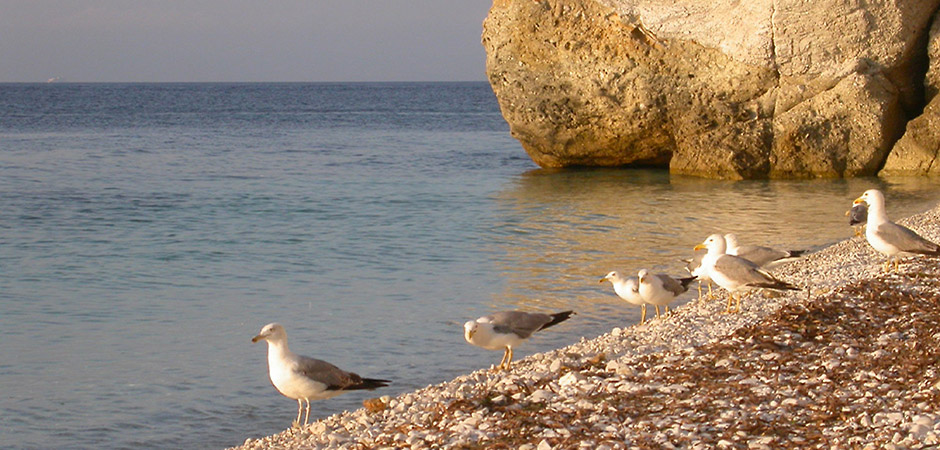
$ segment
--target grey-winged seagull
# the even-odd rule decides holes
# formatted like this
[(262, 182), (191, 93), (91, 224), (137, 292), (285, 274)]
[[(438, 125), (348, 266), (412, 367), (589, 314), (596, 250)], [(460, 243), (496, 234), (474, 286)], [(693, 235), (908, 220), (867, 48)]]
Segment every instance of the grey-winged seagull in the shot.
[[(799, 288), (789, 283), (777, 279), (754, 263), (741, 257), (726, 254), (726, 243), (724, 237), (718, 234), (712, 234), (704, 242), (696, 246), (695, 249), (705, 248), (709, 251), (703, 259), (703, 265), (710, 279), (720, 286), (728, 290), (729, 294), (726, 312), (736, 312), (740, 310), (741, 292), (735, 300), (735, 292), (756, 288), (767, 288), (781, 290), (799, 290)], [(735, 301), (735, 308), (732, 310), (732, 301)]]
[(887, 217), (885, 209), (885, 201), (883, 193), (876, 189), (869, 189), (853, 202), (853, 204), (865, 203), (868, 207), (868, 212), (866, 228), (866, 239), (875, 250), (887, 256), (884, 269), (888, 271), (892, 258), (895, 263), (895, 271), (898, 271), (898, 256), (904, 254), (919, 254), (936, 257), (940, 256), (940, 248), (937, 244), (927, 240), (908, 228), (890, 221)]
[(501, 311), (464, 323), (465, 340), (474, 345), (490, 350), (504, 350), (504, 354), (497, 369), (509, 370), (513, 354), (513, 348), (517, 347), (534, 333), (564, 321), (574, 314), (571, 310), (553, 314), (533, 313), (518, 311)]
[(311, 400), (327, 399), (352, 390), (373, 389), (388, 386), (389, 380), (363, 378), (354, 373), (344, 371), (327, 362), (295, 354), (288, 347), (286, 330), (279, 323), (270, 323), (262, 328), (259, 334), (252, 339), (252, 343), (264, 339), (268, 345), (268, 361), (270, 381), (281, 394), (298, 402), (298, 416), (293, 425), (298, 426), (304, 401), (306, 404), (306, 413), (304, 417), (304, 426), (308, 423)]
[(623, 277), (618, 271), (612, 271), (598, 281), (602, 283), (606, 281), (611, 281), (615, 292), (620, 298), (628, 303), (641, 307), (641, 319), (639, 323), (642, 325), (645, 321), (647, 310), (646, 304), (643, 300), (638, 291), (639, 283), (639, 278), (634, 276), (628, 277)]
[(740, 245), (735, 234), (729, 233), (724, 235), (726, 243), (726, 253), (746, 259), (761, 267), (763, 267), (789, 259), (799, 257), (805, 252), (801, 250), (783, 250), (764, 246), (752, 245)]
[(855, 203), (850, 210), (846, 212), (846, 216), (849, 217), (849, 224), (854, 227), (854, 232), (855, 236), (862, 236), (860, 229), (864, 227), (867, 221), (868, 209), (867, 205), (863, 202), (861, 203)]
[(642, 269), (638, 271), (639, 286), (638, 290), (643, 301), (656, 307), (657, 318), (660, 316), (660, 306), (665, 306), (665, 313), (668, 313), (668, 304), (680, 295), (688, 290), (688, 286), (696, 277), (690, 277), (679, 279), (675, 279), (665, 274), (652, 274), (646, 269)]

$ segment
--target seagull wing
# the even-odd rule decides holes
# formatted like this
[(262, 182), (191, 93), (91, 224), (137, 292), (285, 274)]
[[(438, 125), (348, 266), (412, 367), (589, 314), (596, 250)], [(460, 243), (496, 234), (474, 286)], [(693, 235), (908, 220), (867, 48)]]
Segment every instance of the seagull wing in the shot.
[(296, 363), (296, 371), (308, 378), (317, 382), (325, 384), (328, 390), (343, 390), (362, 383), (362, 378), (358, 375), (354, 373), (344, 371), (332, 364), (321, 360), (303, 356), (298, 356)]
[(519, 311), (505, 311), (495, 313), (490, 316), (495, 330), (502, 333), (514, 333), (524, 340), (540, 329), (546, 324), (552, 321), (552, 317), (548, 314), (536, 313), (530, 313)]
[(940, 255), (940, 246), (932, 242), (925, 239), (910, 229), (892, 222), (887, 222), (880, 225), (875, 232), (876, 237), (904, 252), (936, 255)]

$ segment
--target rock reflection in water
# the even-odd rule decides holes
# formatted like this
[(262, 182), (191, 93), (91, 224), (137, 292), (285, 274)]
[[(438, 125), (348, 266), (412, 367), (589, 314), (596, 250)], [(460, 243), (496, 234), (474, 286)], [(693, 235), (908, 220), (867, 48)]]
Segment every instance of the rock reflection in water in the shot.
[[(876, 178), (785, 181), (720, 181), (672, 175), (660, 170), (583, 170), (534, 170), (522, 175), (497, 195), (497, 217), (488, 237), (500, 271), (505, 274), (505, 289), (492, 299), (493, 307), (544, 310), (573, 307), (578, 313), (583, 336), (591, 337), (606, 329), (587, 330), (598, 325), (626, 326), (637, 322), (639, 309), (626, 307), (607, 286), (597, 284), (596, 279), (614, 269), (632, 275), (642, 268), (685, 277), (683, 259), (692, 256), (692, 247), (711, 233), (736, 233), (742, 243), (812, 251), (854, 235), (843, 214), (860, 193), (873, 186), (885, 190), (892, 206), (891, 217), (902, 217), (931, 208), (940, 197), (933, 195), (940, 181), (922, 178), (880, 179)], [(677, 306), (695, 297), (694, 292), (681, 296)]]

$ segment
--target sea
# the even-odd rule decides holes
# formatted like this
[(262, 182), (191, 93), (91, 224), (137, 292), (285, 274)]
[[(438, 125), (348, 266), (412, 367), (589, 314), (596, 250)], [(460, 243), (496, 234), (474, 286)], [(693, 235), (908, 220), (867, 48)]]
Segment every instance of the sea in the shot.
[[(940, 180), (923, 178), (780, 181), (720, 181), (673, 175), (654, 169), (539, 169), (512, 136), (487, 82), (391, 83), (0, 84), (0, 443), (5, 448), (219, 449), (282, 431), (296, 416), (296, 402), (280, 395), (268, 381), (265, 344), (250, 342), (265, 323), (278, 322), (286, 326), (291, 349), (365, 376), (392, 380), (388, 388), (350, 393), (311, 405), (314, 419), (360, 407), (365, 398), (405, 393), (496, 364), (502, 355), (466, 344), (462, 323), (497, 310), (576, 311), (570, 320), (537, 334), (515, 352), (518, 359), (636, 324), (640, 310), (619, 300), (602, 277), (611, 270), (633, 273), (642, 268), (682, 277), (693, 247), (714, 232), (735, 232), (741, 242), (812, 251), (854, 236), (845, 214), (862, 191), (876, 186), (886, 192), (889, 216), (900, 217), (929, 209), (940, 199)], [(677, 304), (696, 298), (690, 291)]]

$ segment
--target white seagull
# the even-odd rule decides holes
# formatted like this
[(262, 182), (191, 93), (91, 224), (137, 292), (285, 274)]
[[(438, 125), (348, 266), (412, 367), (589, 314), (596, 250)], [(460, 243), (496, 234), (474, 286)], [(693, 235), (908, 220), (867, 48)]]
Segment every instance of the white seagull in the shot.
[(885, 201), (883, 193), (876, 189), (869, 189), (853, 202), (853, 204), (865, 203), (868, 207), (868, 212), (866, 228), (866, 239), (875, 250), (887, 256), (884, 269), (888, 271), (892, 258), (895, 263), (895, 271), (898, 271), (898, 256), (904, 254), (920, 254), (935, 257), (940, 256), (940, 248), (937, 244), (927, 240), (908, 228), (890, 221), (887, 217), (885, 210)]
[(612, 271), (598, 281), (601, 283), (608, 281), (612, 283), (615, 293), (623, 300), (630, 304), (641, 307), (641, 317), (640, 324), (644, 324), (647, 311), (647, 306), (640, 295), (638, 290), (639, 286), (639, 281), (638, 277), (624, 277), (616, 271)]
[[(712, 234), (701, 244), (697, 245), (695, 249), (707, 248), (708, 252), (704, 258), (702, 263), (710, 279), (720, 286), (728, 290), (729, 294), (726, 312), (736, 312), (740, 310), (741, 294), (735, 299), (735, 292), (756, 288), (766, 288), (782, 290), (799, 290), (799, 288), (789, 283), (777, 279), (754, 263), (741, 257), (726, 254), (726, 245), (724, 237), (718, 234)], [(735, 308), (732, 310), (732, 304), (736, 299)]]
[(518, 311), (501, 311), (464, 323), (465, 341), (488, 350), (504, 350), (504, 355), (497, 369), (509, 370), (513, 354), (513, 348), (517, 347), (534, 333), (564, 321), (574, 314), (571, 310), (553, 314), (533, 313)]
[(741, 257), (750, 261), (761, 267), (769, 266), (774, 263), (778, 263), (788, 259), (799, 257), (805, 252), (801, 250), (784, 250), (776, 249), (764, 246), (750, 245), (740, 245), (735, 235), (730, 233), (724, 235), (726, 243), (726, 252), (727, 254)]
[(354, 373), (344, 371), (325, 361), (294, 354), (288, 347), (286, 329), (278, 323), (270, 323), (262, 328), (259, 334), (252, 339), (252, 343), (264, 339), (268, 345), (268, 361), (270, 382), (281, 394), (298, 402), (298, 415), (293, 426), (299, 426), (303, 403), (306, 402), (306, 413), (304, 417), (304, 426), (308, 423), (311, 400), (327, 399), (352, 390), (373, 389), (388, 386), (389, 380), (363, 378)]
[(660, 317), (660, 306), (665, 306), (665, 313), (668, 313), (668, 304), (680, 295), (688, 290), (688, 286), (696, 277), (690, 277), (679, 279), (675, 279), (665, 274), (650, 274), (647, 269), (642, 269), (638, 272), (639, 286), (638, 291), (644, 302), (654, 305), (656, 308), (657, 317)]

